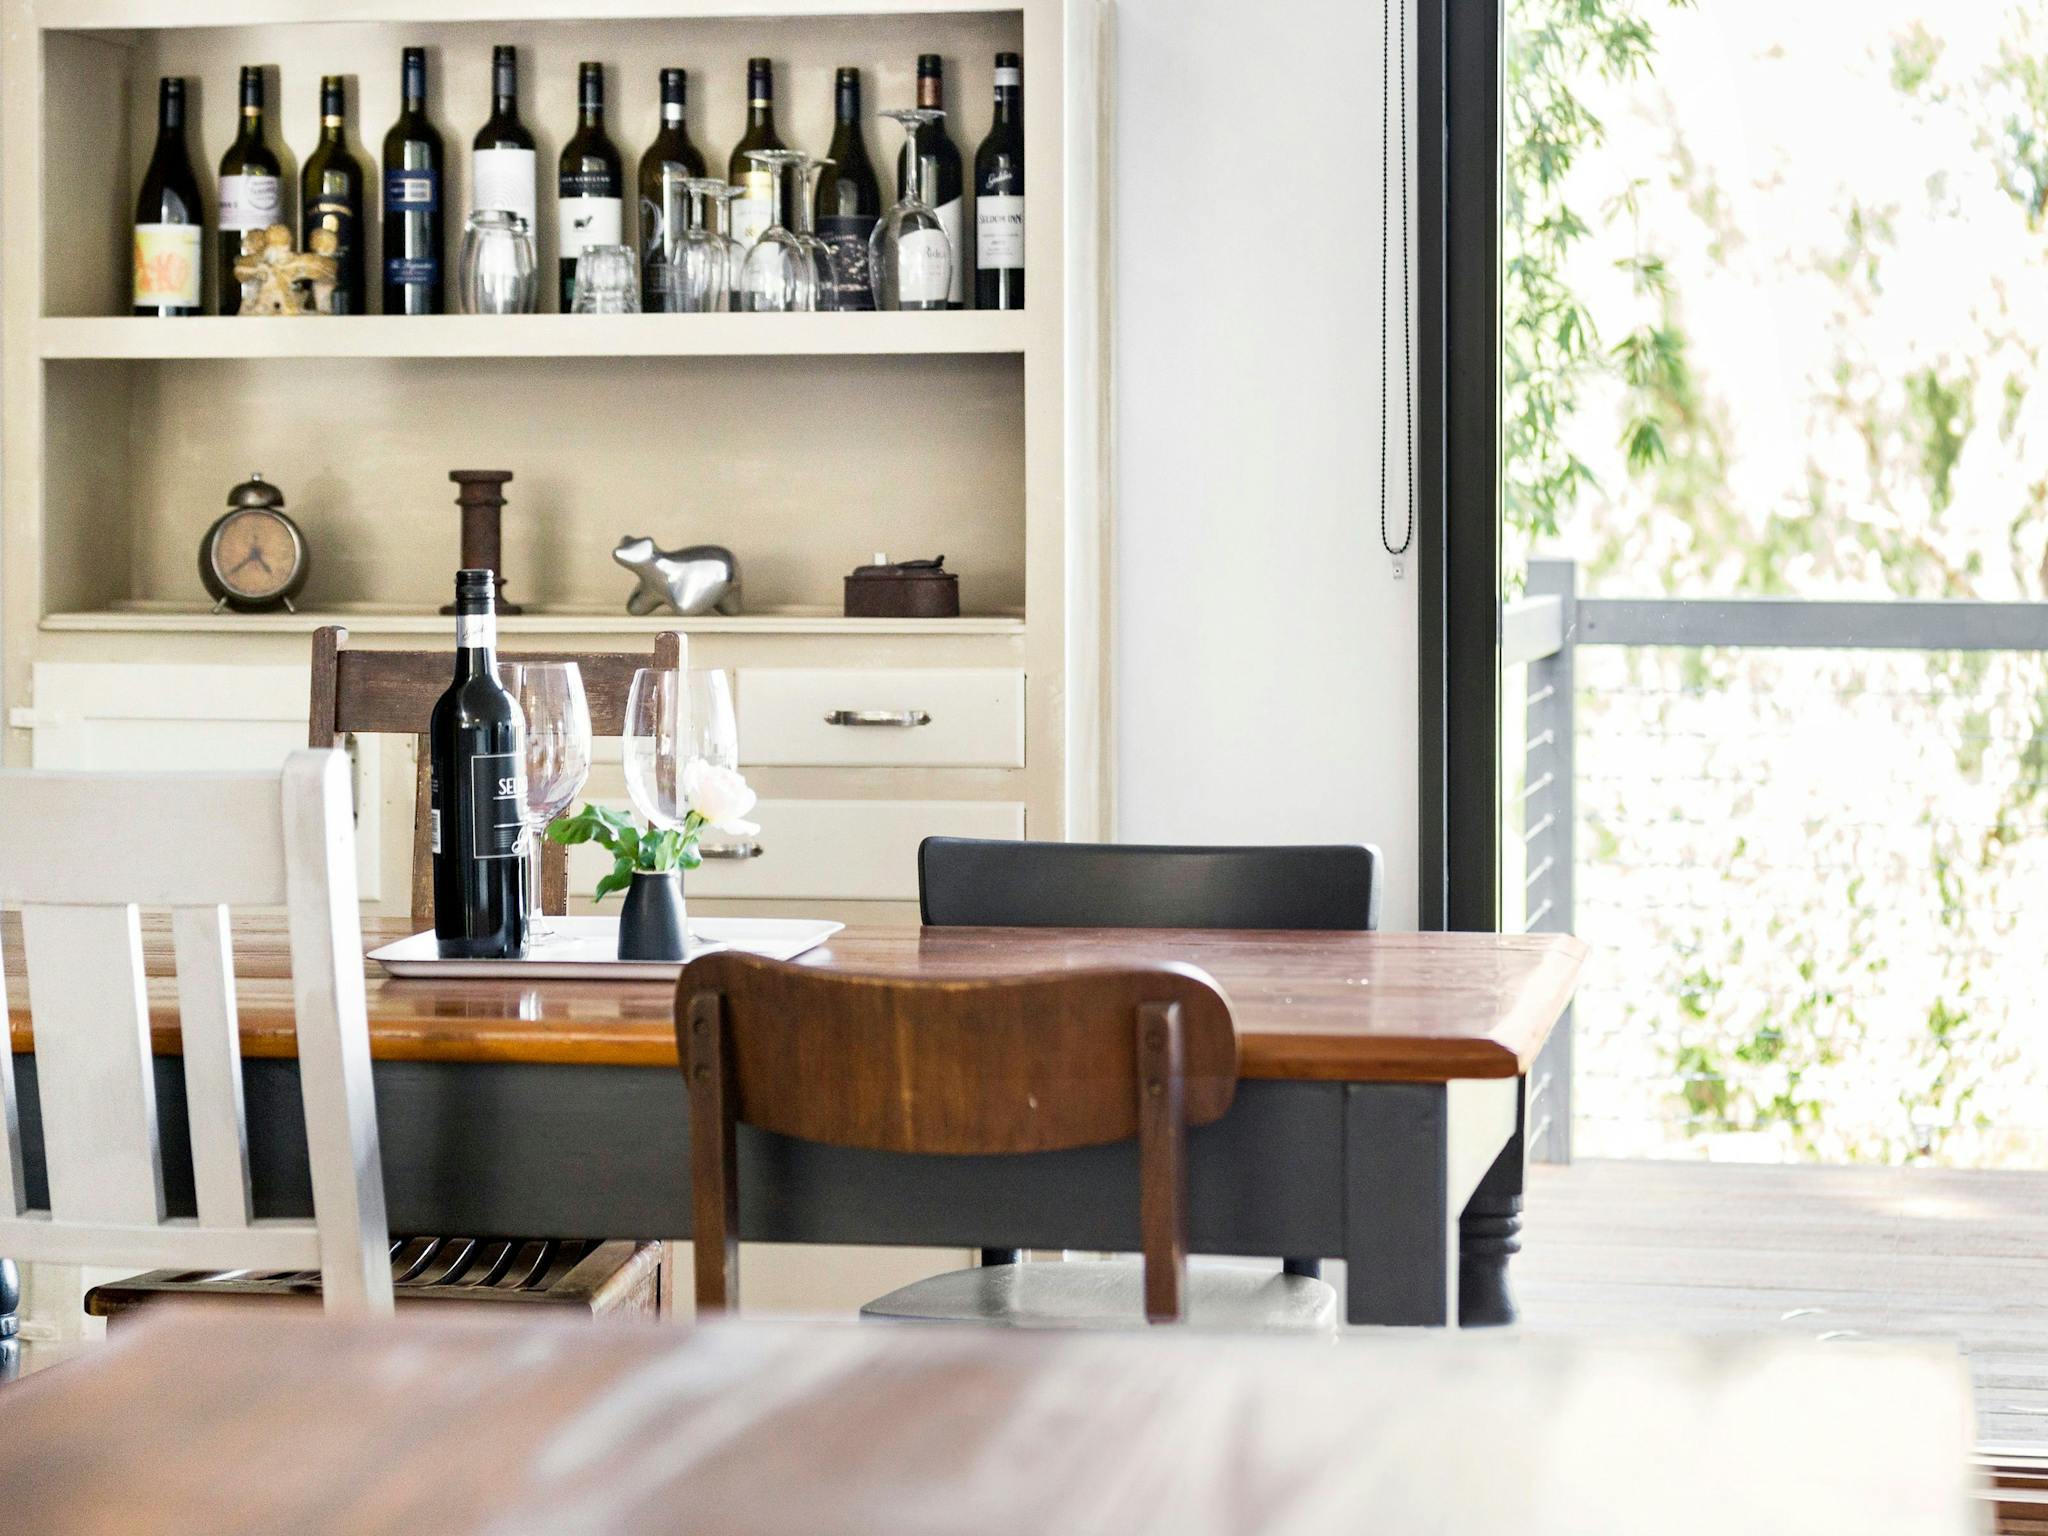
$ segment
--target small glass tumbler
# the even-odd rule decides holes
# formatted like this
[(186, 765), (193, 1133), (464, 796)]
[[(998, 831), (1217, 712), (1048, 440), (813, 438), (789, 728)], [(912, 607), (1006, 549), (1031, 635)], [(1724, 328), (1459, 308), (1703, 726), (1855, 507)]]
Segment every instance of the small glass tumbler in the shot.
[(473, 315), (530, 314), (536, 312), (538, 295), (538, 265), (533, 235), (524, 218), (504, 210), (480, 210), (469, 217), (461, 246), (458, 280), (461, 309)]
[(624, 245), (593, 245), (585, 248), (578, 259), (572, 313), (583, 315), (605, 315), (639, 313), (640, 304), (637, 262), (633, 249)]

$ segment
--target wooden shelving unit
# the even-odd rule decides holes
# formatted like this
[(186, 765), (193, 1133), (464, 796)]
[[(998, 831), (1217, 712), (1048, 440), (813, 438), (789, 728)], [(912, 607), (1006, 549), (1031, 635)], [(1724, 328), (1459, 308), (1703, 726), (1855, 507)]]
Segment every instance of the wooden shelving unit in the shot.
[[(3, 272), (5, 436), (0, 442), (0, 631), (9, 764), (100, 753), (182, 762), (212, 738), (286, 742), (309, 631), (339, 621), (360, 645), (436, 645), (457, 551), (451, 467), (511, 468), (505, 559), (512, 590), (532, 611), (503, 624), (509, 643), (618, 649), (673, 621), (625, 616), (630, 580), (609, 558), (621, 535), (729, 545), (742, 561), (748, 612), (683, 622), (698, 660), (759, 680), (790, 667), (866, 700), (889, 679), (1014, 678), (1023, 694), (1024, 762), (894, 768), (882, 742), (871, 764), (761, 766), (786, 828), (831, 829), (862, 805), (887, 805), (890, 834), (1019, 826), (1034, 835), (1098, 836), (1104, 829), (1105, 334), (1100, 299), (1101, 0), (150, 0), (0, 0), (0, 268)], [(312, 145), (319, 74), (351, 78), (351, 141), (367, 166), (395, 111), (400, 47), (428, 48), (432, 113), (450, 150), (443, 200), (466, 211), (469, 140), (487, 109), (490, 48), (519, 46), (523, 116), (537, 137), (544, 204), (583, 58), (607, 64), (613, 134), (630, 168), (655, 130), (657, 69), (689, 69), (691, 136), (717, 166), (740, 132), (746, 56), (774, 57), (783, 137), (819, 153), (830, 136), (832, 70), (860, 66), (870, 112), (912, 101), (918, 52), (947, 58), (951, 135), (968, 157), (987, 125), (993, 52), (1021, 48), (1026, 60), (1029, 309), (1010, 313), (136, 320), (127, 314), (127, 236), (134, 188), (154, 134), (154, 81), (167, 73), (193, 81), (190, 147), (210, 209), (212, 172), (230, 135), (238, 65), (273, 66), (272, 118), (291, 170)], [(198, 539), (251, 468), (280, 485), (314, 552), (300, 614), (212, 614), (196, 584)], [(943, 553), (961, 576), (965, 618), (934, 623), (840, 618), (840, 578), (879, 549), (900, 558)], [(719, 873), (732, 897), (834, 910), (830, 891), (776, 888), (766, 859)], [(905, 911), (870, 838), (847, 841), (869, 865), (846, 916)], [(398, 851), (410, 790), (392, 762), (381, 838)], [(874, 121), (867, 139), (886, 189), (893, 187), (897, 131)], [(832, 870), (817, 848), (778, 867)], [(541, 271), (554, 271), (553, 231), (542, 217)], [(228, 705), (243, 679), (262, 706)]]

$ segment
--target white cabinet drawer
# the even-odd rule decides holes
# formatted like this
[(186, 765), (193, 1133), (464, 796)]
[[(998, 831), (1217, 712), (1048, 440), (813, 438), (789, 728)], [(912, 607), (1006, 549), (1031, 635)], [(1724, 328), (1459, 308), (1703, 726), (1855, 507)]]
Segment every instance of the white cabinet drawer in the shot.
[[(924, 837), (937, 835), (985, 838), (1020, 838), (1025, 830), (1022, 803), (963, 801), (764, 800), (752, 817), (763, 829), (747, 842), (759, 852), (745, 859), (708, 857), (703, 865), (685, 876), (686, 895), (716, 898), (915, 901), (918, 895), (917, 848)], [(568, 851), (571, 898), (584, 899), (610, 865), (608, 854), (585, 844)]]
[(1024, 673), (1004, 668), (901, 669), (828, 668), (824, 669), (751, 668), (738, 671), (738, 706), (742, 764), (848, 766), (1021, 767), (1024, 762)]

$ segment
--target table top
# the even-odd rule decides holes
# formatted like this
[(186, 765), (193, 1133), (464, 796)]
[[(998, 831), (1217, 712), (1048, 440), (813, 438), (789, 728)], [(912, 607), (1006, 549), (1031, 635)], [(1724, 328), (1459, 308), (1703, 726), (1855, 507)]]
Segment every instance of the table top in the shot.
[(719, 1533), (1157, 1531), (1193, 1536), (1373, 1531), (1512, 1536), (1957, 1536), (1974, 1531), (1967, 1381), (1954, 1351), (1771, 1340), (1693, 1342), (1370, 1336), (1330, 1340), (1232, 1338), (1164, 1330), (1118, 1336), (1032, 1335), (850, 1324), (730, 1323), (694, 1331), (634, 1324), (494, 1323), (471, 1319), (344, 1324), (243, 1314), (140, 1322), (98, 1353), (0, 1388), (0, 1502), (10, 1528), (45, 1536), (139, 1530), (411, 1536), (434, 1533), (714, 1531)]
[[(1171, 960), (1194, 964), (1213, 976), (1231, 1003), (1245, 1077), (1294, 1080), (1415, 1081), (1513, 1077), (1527, 1070), (1576, 989), (1585, 947), (1570, 936), (1215, 930), (849, 927), (802, 961), (871, 973), (930, 976), (1001, 975)], [(605, 981), (394, 980), (369, 963), (368, 1011), (374, 1056), (381, 1059), (551, 1063), (675, 1067), (672, 984)], [(243, 1053), (248, 1057), (289, 1056), (295, 1052), (287, 950), (281, 916), (237, 913), (233, 921)], [(168, 922), (145, 919), (144, 942), (156, 1041), (160, 1053), (179, 1049)], [(11, 917), (0, 938), (5, 951), (15, 1050), (29, 1050), (32, 1027), (20, 966), (19, 924)], [(366, 950), (406, 935), (403, 921), (365, 919)]]

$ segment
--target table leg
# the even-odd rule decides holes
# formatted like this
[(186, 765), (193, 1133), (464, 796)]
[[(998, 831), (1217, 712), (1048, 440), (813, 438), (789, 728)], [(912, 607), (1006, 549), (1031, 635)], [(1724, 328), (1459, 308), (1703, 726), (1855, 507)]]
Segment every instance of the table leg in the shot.
[(20, 1294), (19, 1273), (14, 1261), (0, 1257), (0, 1382), (11, 1380), (19, 1373), (21, 1343), (17, 1337)]
[(1505, 1326), (1518, 1320), (1508, 1281), (1509, 1260), (1519, 1251), (1527, 1164), (1524, 1125), (1526, 1093), (1518, 1094), (1516, 1128), (1474, 1191), (1459, 1219), (1460, 1258), (1458, 1300), (1461, 1327)]
[(1519, 1080), (1497, 1079), (1436, 1083), (1355, 1083), (1346, 1085), (1344, 1134), (1346, 1318), (1353, 1325), (1448, 1326), (1459, 1318), (1460, 1215), (1508, 1146), (1519, 1146), (1521, 1086)]

